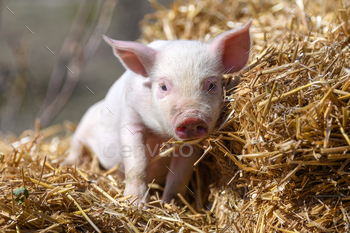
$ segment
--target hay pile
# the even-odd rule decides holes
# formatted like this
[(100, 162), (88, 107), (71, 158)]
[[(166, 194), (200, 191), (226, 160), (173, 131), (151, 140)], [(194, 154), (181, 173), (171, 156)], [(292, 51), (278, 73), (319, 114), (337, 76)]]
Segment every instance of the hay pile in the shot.
[(350, 70), (349, 55), (349, 6), (342, 2), (286, 1), (282, 3), (278, 1), (193, 1), (187, 7), (174, 8), (170, 11), (162, 11), (162, 15), (156, 15), (158, 24), (145, 25), (143, 38), (147, 40), (186, 38), (208, 38), (210, 34), (214, 34), (230, 29), (234, 21), (246, 22), (250, 15), (245, 13), (249, 11), (254, 19), (252, 32), (254, 43), (251, 61), (248, 68), (239, 75), (224, 75), (228, 79), (240, 77), (241, 81), (235, 90), (228, 90), (225, 97), (226, 104), (223, 108), (223, 112), (218, 131), (207, 142), (222, 168), (221, 186), (213, 188), (211, 197), (213, 204), (211, 208), (218, 220), (219, 225), (226, 225), (227, 229), (239, 232), (269, 232), (276, 230), (291, 232), (325, 231), (349, 232), (349, 182), (350, 140), (347, 133), (349, 129)]
[[(335, 2), (295, 1), (280, 1), (190, 0), (187, 4), (176, 2), (169, 11), (151, 0), (158, 11), (154, 14), (147, 16), (143, 24), (143, 42), (158, 39), (207, 39), (247, 21), (252, 15), (254, 27), (251, 31), (254, 43), (248, 68), (239, 74), (223, 75), (228, 82), (239, 77), (241, 81), (235, 89), (226, 91), (222, 113), (216, 131), (198, 145), (205, 149), (204, 158), (199, 164), (210, 164), (212, 159), (219, 168), (213, 172), (220, 173), (219, 180), (210, 185), (210, 195), (200, 191), (200, 182), (205, 183), (206, 177), (196, 172), (197, 183), (191, 182), (195, 193), (192, 203), (180, 206), (160, 204), (160, 187), (154, 186), (150, 203), (147, 210), (133, 208), (131, 198), (122, 196), (124, 183), (113, 175), (113, 171), (101, 171), (94, 156), (80, 168), (58, 166), (67, 150), (73, 125), (67, 124), (41, 130), (38, 123), (36, 131), (26, 131), (18, 138), (5, 134), (0, 141), (0, 169), (1, 173), (0, 210), (0, 232), (28, 231), (37, 228), (45, 232), (77, 231), (130, 232), (341, 232), (349, 232), (350, 195), (349, 190), (350, 147), (349, 130), (350, 77), (349, 46), (349, 7), (340, 1)], [(203, 207), (195, 209), (191, 206), (194, 202)], [(24, 186), (29, 193), (27, 198), (24, 190), (17, 189)]]

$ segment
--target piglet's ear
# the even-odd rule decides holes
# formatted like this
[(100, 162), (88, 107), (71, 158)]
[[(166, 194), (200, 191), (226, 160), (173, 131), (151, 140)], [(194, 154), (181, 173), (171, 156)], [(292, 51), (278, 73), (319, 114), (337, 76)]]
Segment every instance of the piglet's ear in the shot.
[(236, 29), (231, 30), (221, 34), (214, 38), (214, 40), (210, 43), (209, 47), (212, 52), (216, 53), (221, 54), (223, 65), (224, 63), (224, 73), (230, 73), (238, 71), (242, 69), (248, 61), (251, 44), (251, 40), (250, 36), (249, 29), (252, 23), (252, 19), (250, 19), (243, 27)]
[(125, 67), (131, 70), (135, 73), (139, 74), (145, 77), (149, 77), (148, 72), (154, 63), (157, 51), (149, 47), (139, 43), (130, 41), (122, 41), (114, 40), (106, 36), (103, 36), (104, 40), (112, 47), (114, 53), (119, 59)]

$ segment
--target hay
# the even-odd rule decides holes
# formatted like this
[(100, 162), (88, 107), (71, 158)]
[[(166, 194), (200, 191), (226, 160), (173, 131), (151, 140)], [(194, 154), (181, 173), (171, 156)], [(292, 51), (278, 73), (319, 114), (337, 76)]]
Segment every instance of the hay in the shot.
[[(147, 210), (139, 206), (139, 210), (132, 205), (135, 200), (130, 197), (123, 197), (124, 182), (117, 177), (110, 174), (114, 169), (107, 171), (101, 171), (91, 159), (80, 168), (74, 167), (59, 167), (58, 165), (62, 160), (68, 148), (70, 137), (62, 136), (56, 136), (65, 132), (72, 131), (72, 125), (66, 124), (64, 128), (60, 125), (51, 127), (44, 130), (26, 131), (20, 136), (21, 140), (11, 143), (14, 137), (8, 135), (1, 140), (1, 168), (0, 222), (0, 232), (14, 232), (18, 230), (26, 232), (34, 229), (43, 232), (81, 231), (112, 232), (147, 232), (159, 230), (172, 230), (176, 232), (182, 229), (189, 229), (199, 232), (205, 232), (197, 227), (204, 225), (205, 219), (211, 219), (204, 213), (197, 213), (190, 204), (180, 207), (170, 204), (161, 204), (159, 192), (153, 192), (150, 203), (146, 204)], [(29, 196), (24, 195), (20, 191), (17, 196), (13, 194), (15, 190), (19, 191), (22, 186), (29, 192)], [(158, 185), (153, 185), (154, 190), (161, 189)]]
[(212, 209), (220, 224), (238, 232), (270, 232), (276, 230), (290, 232), (327, 231), (349, 232), (349, 187), (348, 172), (350, 141), (348, 136), (349, 126), (348, 118), (349, 114), (350, 85), (349, 54), (349, 6), (343, 4), (339, 1), (335, 3), (291, 1), (280, 3), (276, 1), (245, 2), (239, 1), (192, 1), (188, 6), (174, 7), (169, 11), (162, 11), (162, 15), (149, 16), (148, 20), (156, 18), (158, 24), (144, 24), (144, 38), (148, 40), (185, 38), (206, 39), (235, 25), (233, 21), (247, 22), (249, 16), (244, 14), (248, 9), (254, 18), (252, 32), (254, 46), (251, 52), (253, 56), (247, 69), (239, 75), (223, 75), (230, 80), (240, 77), (241, 83), (233, 90), (228, 90), (225, 96), (225, 104), (218, 131), (207, 142), (221, 167), (221, 185), (212, 189)]
[[(192, 182), (196, 195), (182, 206), (171, 204), (162, 205), (159, 198), (161, 188), (153, 183), (151, 200), (146, 209), (132, 207), (133, 198), (122, 196), (124, 183), (109, 171), (100, 171), (95, 157), (89, 158), (82, 167), (58, 167), (68, 147), (72, 125), (56, 126), (41, 130), (38, 123), (36, 131), (26, 131), (18, 138), (5, 134), (0, 141), (1, 156), (0, 231), (14, 232), (18, 230), (24, 232), (35, 229), (45, 232), (77, 231), (162, 232), (349, 232), (349, 181), (350, 143), (349, 134), (350, 73), (349, 66), (349, 7), (341, 2), (283, 1), (237, 1), (191, 0), (186, 4), (176, 3), (168, 10), (152, 1), (158, 12), (147, 16), (142, 25), (144, 42), (160, 39), (208, 39), (220, 33), (247, 21), (250, 16), (254, 18), (252, 32), (254, 46), (251, 51), (252, 57), (246, 70), (238, 74), (223, 75), (227, 82), (240, 78), (240, 82), (235, 89), (227, 90), (217, 131), (201, 142), (195, 142), (206, 151), (197, 166), (204, 164), (219, 166), (213, 172), (220, 173), (219, 180), (209, 186), (210, 192), (209, 196), (198, 187), (208, 179), (197, 169), (196, 174), (197, 182)], [(11, 193), (21, 187), (25, 187), (29, 192), (28, 198), (24, 193), (18, 197)], [(205, 208), (193, 208), (193, 201)]]

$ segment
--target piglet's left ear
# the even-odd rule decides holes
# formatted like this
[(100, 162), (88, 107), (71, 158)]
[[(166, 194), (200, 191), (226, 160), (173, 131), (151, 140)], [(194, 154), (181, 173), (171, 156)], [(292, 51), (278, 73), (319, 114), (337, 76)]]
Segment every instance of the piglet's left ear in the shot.
[(221, 55), (224, 67), (224, 71), (229, 73), (236, 72), (242, 69), (248, 61), (250, 48), (251, 46), (251, 41), (249, 29), (252, 23), (252, 19), (250, 19), (243, 27), (236, 29), (231, 30), (221, 34), (214, 38), (214, 40), (210, 43), (209, 48), (212, 52), (217, 53)]

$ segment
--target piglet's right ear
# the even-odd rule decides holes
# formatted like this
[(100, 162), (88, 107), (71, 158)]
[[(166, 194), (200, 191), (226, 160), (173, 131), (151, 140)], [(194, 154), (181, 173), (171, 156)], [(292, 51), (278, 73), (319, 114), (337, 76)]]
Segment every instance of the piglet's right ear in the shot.
[(130, 41), (124, 41), (114, 40), (106, 36), (103, 36), (104, 40), (112, 47), (114, 53), (119, 59), (125, 67), (133, 71), (134, 73), (139, 74), (145, 77), (149, 77), (148, 73), (151, 68), (154, 64), (157, 51), (149, 47), (139, 43)]

